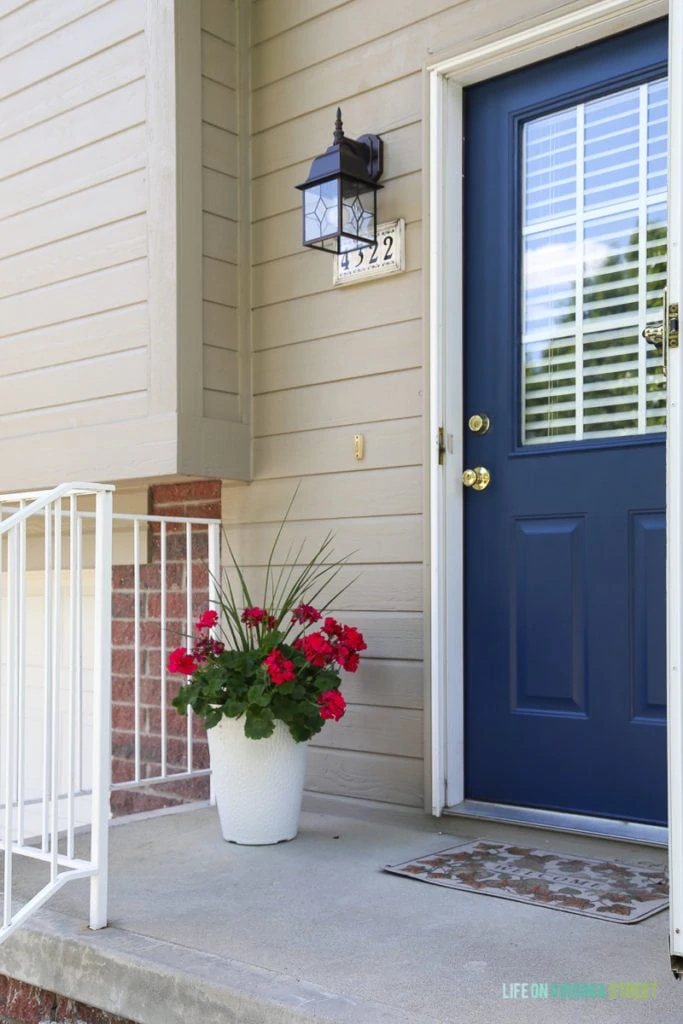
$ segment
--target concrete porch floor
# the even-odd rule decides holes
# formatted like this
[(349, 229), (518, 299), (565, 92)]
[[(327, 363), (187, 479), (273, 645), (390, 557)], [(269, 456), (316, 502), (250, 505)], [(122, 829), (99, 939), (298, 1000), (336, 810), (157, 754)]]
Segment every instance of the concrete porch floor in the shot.
[[(0, 972), (145, 1024), (197, 1024), (325, 1021), (340, 1024), (447, 1024), (451, 1022), (579, 1022), (680, 1021), (683, 1017), (683, 988), (670, 975), (666, 912), (629, 926), (441, 887), (383, 873), (382, 866), (445, 848), (472, 837), (499, 838), (564, 852), (631, 861), (663, 861), (664, 850), (455, 818), (436, 820), (417, 812), (312, 796), (306, 798), (300, 835), (295, 841), (273, 847), (241, 847), (223, 842), (214, 808), (121, 823), (111, 828), (110, 928), (94, 933), (87, 930), (87, 881), (69, 884), (29, 923), (0, 946)], [(516, 982), (656, 982), (655, 999), (503, 999), (503, 986)], [(36, 864), (19, 861), (19, 896), (28, 896), (35, 881)]]

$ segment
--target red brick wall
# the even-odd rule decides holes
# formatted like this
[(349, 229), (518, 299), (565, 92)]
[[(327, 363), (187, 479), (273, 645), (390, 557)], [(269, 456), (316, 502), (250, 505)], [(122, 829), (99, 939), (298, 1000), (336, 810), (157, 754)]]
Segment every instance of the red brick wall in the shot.
[(112, 1015), (103, 1011), (46, 991), (5, 976), (0, 974), (0, 1024), (40, 1024), (45, 1021), (54, 1021), (60, 1024), (70, 1024), (74, 1022), (81, 1024), (131, 1024), (126, 1019)]
[[(115, 566), (113, 571), (112, 640), (113, 644), (112, 665), (112, 773), (114, 783), (134, 779), (134, 570), (132, 565)], [(159, 774), (161, 750), (160, 666), (162, 657), (160, 619), (161, 593), (159, 527), (154, 526), (149, 537), (149, 563), (140, 567), (141, 715), (142, 728), (141, 753), (143, 776)], [(150, 488), (150, 513), (156, 515), (221, 519), (221, 480), (202, 480), (186, 483), (162, 484)], [(164, 659), (174, 647), (189, 646), (186, 636), (186, 543), (184, 525), (168, 524), (166, 574), (167, 598), (167, 641)], [(208, 777), (112, 792), (112, 812), (117, 815), (156, 809), (208, 797), (209, 789)], [(166, 711), (168, 764), (178, 770), (185, 770), (187, 719), (177, 714), (170, 702), (182, 680), (178, 676), (167, 676), (168, 704)], [(206, 529), (193, 531), (192, 555), (193, 607), (197, 615), (207, 607), (208, 577), (207, 563), (208, 541)], [(208, 749), (202, 724), (194, 720), (194, 767), (208, 767)]]

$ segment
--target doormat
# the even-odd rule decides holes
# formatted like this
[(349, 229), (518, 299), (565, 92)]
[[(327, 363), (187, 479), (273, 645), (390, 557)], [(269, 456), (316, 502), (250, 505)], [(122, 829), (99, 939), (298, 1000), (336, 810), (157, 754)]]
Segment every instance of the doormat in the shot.
[(668, 882), (666, 869), (655, 864), (630, 864), (565, 855), (527, 847), (491, 841), (475, 840), (440, 852), (395, 865), (385, 867), (384, 871), (448, 887), (495, 896), (591, 917), (628, 924), (638, 922), (666, 908), (668, 904)]

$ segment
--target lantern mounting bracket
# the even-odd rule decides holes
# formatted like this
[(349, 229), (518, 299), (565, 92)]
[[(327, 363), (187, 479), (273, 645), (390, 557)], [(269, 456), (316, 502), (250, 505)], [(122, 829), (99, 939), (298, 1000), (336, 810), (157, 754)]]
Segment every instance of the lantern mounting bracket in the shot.
[(382, 140), (379, 136), (370, 134), (364, 134), (355, 141), (357, 145), (365, 147), (367, 154), (365, 160), (369, 177), (374, 181), (378, 181), (383, 172), (383, 145)]
[(336, 112), (335, 128), (333, 138), (333, 146), (342, 144), (353, 150), (360, 159), (364, 162), (368, 176), (374, 182), (378, 181), (383, 171), (383, 145), (380, 137), (373, 134), (364, 134), (355, 140), (347, 138), (344, 133), (341, 109), (339, 106)]

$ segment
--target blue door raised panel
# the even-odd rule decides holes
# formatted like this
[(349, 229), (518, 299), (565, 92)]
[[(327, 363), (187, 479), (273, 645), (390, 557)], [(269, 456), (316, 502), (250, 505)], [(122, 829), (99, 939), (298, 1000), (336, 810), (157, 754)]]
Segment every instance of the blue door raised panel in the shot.
[(472, 799), (653, 823), (666, 821), (665, 632), (665, 388), (657, 353), (640, 338), (645, 323), (659, 320), (666, 272), (666, 22), (658, 22), (465, 90), (465, 410), (490, 416), (488, 433), (466, 431), (465, 466), (485, 466), (492, 475), (488, 488), (465, 493), (466, 679), (466, 796)]

